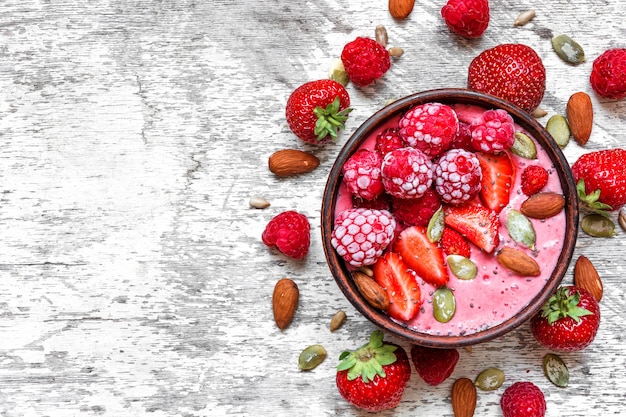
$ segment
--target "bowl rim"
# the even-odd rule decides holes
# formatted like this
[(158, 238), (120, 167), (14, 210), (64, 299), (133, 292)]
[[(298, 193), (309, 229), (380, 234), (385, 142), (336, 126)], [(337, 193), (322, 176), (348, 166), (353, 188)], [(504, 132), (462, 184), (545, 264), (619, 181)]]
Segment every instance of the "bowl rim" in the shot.
[(447, 348), (467, 346), (490, 341), (511, 331), (523, 324), (535, 314), (560, 284), (570, 264), (576, 244), (579, 217), (578, 204), (565, 204), (565, 234), (562, 249), (556, 266), (546, 283), (546, 290), (536, 296), (516, 314), (503, 322), (484, 330), (466, 335), (434, 335), (413, 330), (390, 319), (386, 313), (371, 306), (364, 300), (353, 281), (345, 263), (332, 246), (331, 241), (336, 203), (336, 199), (341, 183), (341, 170), (345, 162), (358, 148), (364, 140), (389, 118), (402, 113), (413, 106), (429, 102), (474, 104), (486, 108), (502, 108), (510, 114), (516, 123), (528, 131), (541, 144), (556, 167), (566, 201), (577, 201), (576, 187), (569, 164), (556, 142), (538, 121), (522, 109), (502, 99), (488, 94), (461, 88), (440, 88), (411, 94), (397, 100), (377, 111), (360, 125), (350, 137), (339, 153), (330, 171), (323, 196), (321, 215), (321, 230), (324, 251), (328, 265), (337, 284), (345, 296), (358, 311), (374, 324), (412, 343), (430, 347)]

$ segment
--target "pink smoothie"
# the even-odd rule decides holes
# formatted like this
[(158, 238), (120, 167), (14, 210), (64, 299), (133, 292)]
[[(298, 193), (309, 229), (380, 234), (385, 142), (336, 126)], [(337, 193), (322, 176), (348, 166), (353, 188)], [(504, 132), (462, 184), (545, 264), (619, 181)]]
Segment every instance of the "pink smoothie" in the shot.
[[(472, 245), (470, 258), (478, 268), (478, 275), (472, 280), (460, 280), (450, 272), (450, 280), (446, 286), (453, 291), (456, 302), (456, 313), (448, 323), (441, 323), (434, 319), (432, 308), (432, 295), (436, 288), (418, 278), (422, 292), (422, 305), (419, 313), (412, 321), (403, 324), (416, 331), (439, 335), (461, 335), (474, 333), (494, 326), (514, 316), (527, 305), (541, 290), (555, 268), (564, 243), (565, 229), (565, 215), (563, 211), (554, 217), (544, 220), (531, 219), (536, 235), (535, 251), (530, 250), (522, 244), (518, 244), (510, 238), (505, 225), (508, 209), (518, 209), (526, 197), (521, 190), (521, 173), (526, 166), (540, 164), (549, 171), (549, 182), (543, 190), (562, 194), (562, 187), (554, 166), (543, 148), (535, 141), (537, 149), (537, 159), (529, 160), (512, 155), (512, 160), (516, 168), (516, 179), (511, 193), (509, 205), (500, 212), (500, 247), (508, 246), (523, 250), (535, 259), (541, 269), (541, 275), (536, 277), (521, 277), (500, 266), (493, 253), (489, 255)], [(452, 105), (461, 121), (470, 123), (485, 110), (476, 106), (459, 104)], [(336, 206), (336, 214), (352, 206), (351, 195), (342, 184)], [(374, 149), (375, 139), (378, 133), (386, 128), (397, 126), (399, 116), (387, 122), (363, 142), (362, 148)], [(516, 130), (533, 137), (520, 126), (516, 125)]]

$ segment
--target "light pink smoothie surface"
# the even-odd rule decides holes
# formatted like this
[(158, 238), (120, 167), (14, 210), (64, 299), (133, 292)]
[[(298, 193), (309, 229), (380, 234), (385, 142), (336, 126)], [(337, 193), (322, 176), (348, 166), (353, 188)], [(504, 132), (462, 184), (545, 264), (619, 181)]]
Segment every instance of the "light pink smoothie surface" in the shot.
[[(461, 335), (475, 333), (497, 325), (516, 315), (540, 292), (556, 267), (564, 243), (565, 229), (565, 215), (563, 210), (554, 217), (544, 220), (531, 219), (536, 235), (535, 251), (517, 243), (511, 239), (506, 228), (506, 216), (510, 209), (519, 209), (522, 203), (528, 197), (521, 192), (521, 173), (526, 166), (538, 164), (546, 168), (549, 174), (549, 181), (543, 190), (562, 194), (562, 187), (554, 165), (542, 147), (535, 141), (537, 149), (537, 160), (528, 160), (511, 154), (513, 164), (516, 168), (514, 185), (511, 191), (510, 202), (500, 213), (500, 244), (492, 254), (486, 254), (477, 247), (471, 244), (471, 259), (478, 268), (478, 275), (472, 280), (459, 280), (450, 270), (450, 280), (446, 286), (453, 291), (456, 302), (456, 313), (448, 323), (441, 323), (434, 319), (432, 308), (432, 295), (436, 288), (418, 278), (422, 293), (422, 305), (419, 313), (414, 319), (404, 324), (415, 331), (438, 335)], [(498, 263), (495, 257), (497, 250), (504, 246), (509, 246), (522, 250), (534, 258), (541, 268), (540, 277), (522, 277), (507, 270)], [(457, 104), (452, 106), (457, 113), (459, 120), (470, 123), (486, 109), (473, 105)], [(342, 184), (339, 190), (335, 211), (335, 215), (344, 210), (352, 207), (352, 198), (346, 187)], [(389, 127), (395, 127), (399, 119), (399, 115), (385, 123), (363, 142), (361, 148), (374, 149), (375, 140), (378, 133)], [(532, 138), (531, 134), (516, 124), (516, 132), (522, 132)]]

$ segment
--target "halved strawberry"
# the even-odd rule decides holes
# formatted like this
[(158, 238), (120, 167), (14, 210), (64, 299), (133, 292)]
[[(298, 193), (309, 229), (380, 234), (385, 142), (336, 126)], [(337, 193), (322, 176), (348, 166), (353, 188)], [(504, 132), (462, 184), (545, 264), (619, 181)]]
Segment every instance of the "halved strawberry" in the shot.
[(509, 203), (511, 189), (515, 179), (515, 169), (507, 152), (502, 152), (495, 154), (489, 154), (480, 152), (476, 152), (476, 156), (479, 161), (482, 173), (481, 188), (479, 194), (485, 206), (498, 213)]
[(500, 224), (499, 218), (496, 212), (488, 208), (475, 205), (457, 206), (456, 207), (450, 206), (445, 209), (444, 214), (445, 225), (454, 229), (485, 252), (492, 253), (499, 243), (499, 235), (498, 231)]
[(422, 303), (421, 296), (421, 290), (418, 284), (414, 273), (405, 263), (399, 254), (392, 252), (386, 252), (373, 266), (373, 276), (376, 282), (387, 292), (390, 302), (387, 312), (391, 317), (400, 320), (410, 320), (416, 316)]
[(425, 281), (437, 287), (444, 285), (449, 281), (449, 274), (444, 262), (443, 250), (435, 243), (431, 242), (427, 237), (426, 228), (419, 226), (413, 226), (403, 230), (398, 237), (394, 245), (393, 250), (401, 255), (405, 263), (412, 269)]

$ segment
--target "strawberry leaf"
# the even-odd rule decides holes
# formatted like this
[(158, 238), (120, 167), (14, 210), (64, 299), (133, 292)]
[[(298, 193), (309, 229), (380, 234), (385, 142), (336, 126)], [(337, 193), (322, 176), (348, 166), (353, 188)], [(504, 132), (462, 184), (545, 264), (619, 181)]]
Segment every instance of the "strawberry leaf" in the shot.
[(377, 375), (382, 378), (387, 377), (383, 367), (394, 363), (397, 359), (394, 352), (397, 348), (397, 346), (382, 343), (384, 334), (379, 330), (372, 332), (369, 342), (354, 351), (346, 351), (341, 354), (340, 359), (341, 361), (337, 367), (337, 371), (341, 371), (348, 370), (347, 379), (352, 380), (361, 377), (363, 382), (367, 383), (373, 380)]
[(581, 178), (578, 182), (576, 186), (578, 196), (581, 206), (594, 213), (610, 218), (610, 214), (607, 212), (612, 210), (612, 207), (609, 205), (598, 201), (600, 197), (601, 190), (598, 189), (588, 194), (587, 195), (584, 179)]
[(340, 111), (340, 101), (338, 96), (325, 108), (318, 106), (314, 109), (314, 113), (318, 118), (314, 129), (314, 133), (317, 137), (318, 140), (323, 140), (329, 135), (336, 139), (339, 130), (344, 128), (348, 115), (352, 110), (350, 107)]
[(568, 317), (580, 323), (581, 317), (594, 314), (592, 312), (584, 308), (577, 306), (580, 302), (580, 292), (574, 291), (571, 295), (568, 287), (561, 287), (548, 300), (544, 305), (541, 313), (542, 317), (547, 318), (549, 325), (561, 319)]

